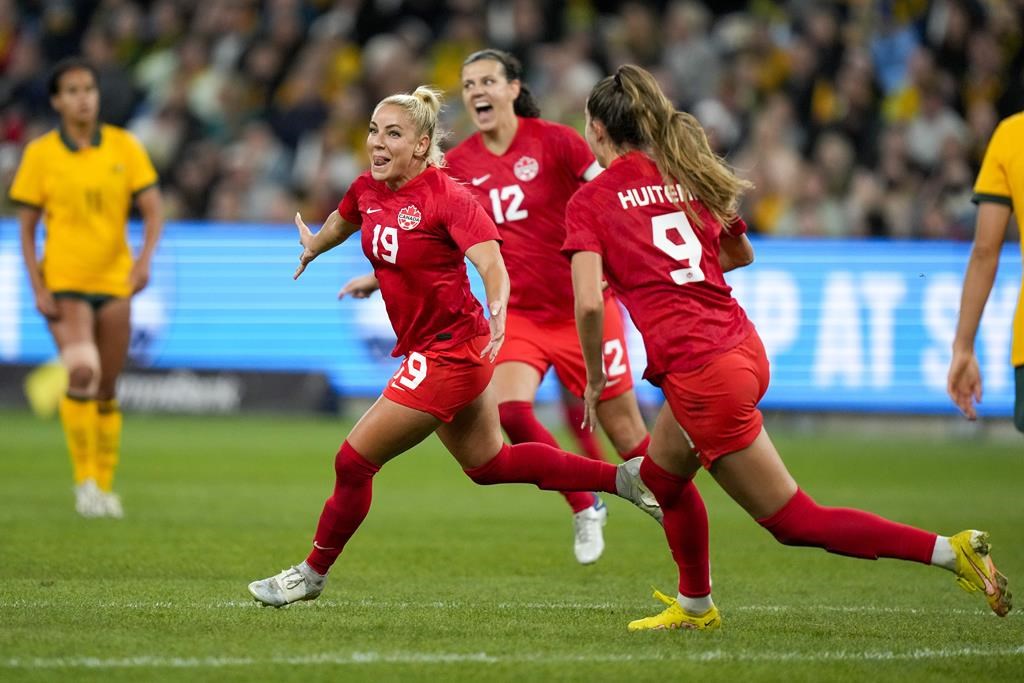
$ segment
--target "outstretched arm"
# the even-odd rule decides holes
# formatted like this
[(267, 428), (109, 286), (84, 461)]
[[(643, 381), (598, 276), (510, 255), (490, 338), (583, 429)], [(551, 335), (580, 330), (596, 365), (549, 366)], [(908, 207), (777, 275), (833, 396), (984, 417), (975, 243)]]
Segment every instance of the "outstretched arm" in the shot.
[(607, 380), (603, 360), (603, 320), (604, 316), (603, 279), (602, 256), (596, 252), (580, 251), (573, 254), (571, 262), (576, 324), (587, 373), (587, 386), (584, 393), (584, 414), (583, 427), (593, 430), (597, 423), (597, 405)]
[(305, 269), (307, 265), (319, 255), (341, 244), (360, 229), (359, 225), (350, 223), (342, 218), (336, 209), (329, 216), (317, 233), (313, 234), (307, 225), (303, 222), (299, 213), (297, 212), (294, 220), (299, 233), (300, 243), (303, 247), (303, 251), (299, 258), (300, 264), (292, 279), (297, 279)]
[(977, 416), (974, 404), (982, 400), (982, 384), (980, 371), (974, 349), (974, 343), (982, 314), (993, 285), (1011, 212), (1011, 207), (999, 203), (983, 202), (979, 205), (974, 243), (965, 274), (957, 328), (953, 344), (953, 353), (947, 381), (947, 390), (954, 403), (969, 420), (974, 420)]
[(510, 282), (497, 240), (489, 240), (472, 245), (465, 253), (480, 275), (484, 284), (490, 317), (489, 321), (491, 338), (486, 348), (481, 352), (481, 356), (487, 355), (493, 363), (504, 340), (507, 305), (510, 293)]

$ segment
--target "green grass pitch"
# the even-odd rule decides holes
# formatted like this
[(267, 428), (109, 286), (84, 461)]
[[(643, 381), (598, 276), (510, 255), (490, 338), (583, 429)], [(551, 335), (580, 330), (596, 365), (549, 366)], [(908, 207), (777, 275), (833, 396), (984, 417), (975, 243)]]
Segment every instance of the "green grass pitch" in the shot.
[[(347, 425), (330, 419), (125, 416), (124, 459), (118, 481), (127, 513), (125, 520), (83, 520), (74, 515), (69, 470), (58, 425), (15, 412), (0, 412), (0, 681), (320, 680), (529, 681), (689, 681), (1021, 680), (1024, 670), (1024, 608), (999, 620), (977, 595), (968, 595), (942, 570), (891, 561), (870, 562), (777, 545), (702, 473), (697, 480), (709, 508), (715, 598), (725, 620), (720, 632), (627, 633), (628, 620), (660, 611), (649, 586), (674, 594), (676, 576), (660, 528), (620, 500), (611, 500), (605, 556), (595, 566), (581, 567), (572, 559), (570, 512), (559, 496), (526, 486), (476, 487), (433, 439), (387, 466), (377, 477), (371, 514), (336, 566), (320, 600), (279, 610), (255, 607), (245, 585), (303, 559), (333, 477), (331, 461)], [(1024, 448), (1019, 445), (837, 434), (823, 437), (779, 433), (775, 438), (798, 482), (821, 503), (855, 506), (948, 534), (970, 526), (991, 531), (996, 561), (1012, 582), (1024, 579)]]

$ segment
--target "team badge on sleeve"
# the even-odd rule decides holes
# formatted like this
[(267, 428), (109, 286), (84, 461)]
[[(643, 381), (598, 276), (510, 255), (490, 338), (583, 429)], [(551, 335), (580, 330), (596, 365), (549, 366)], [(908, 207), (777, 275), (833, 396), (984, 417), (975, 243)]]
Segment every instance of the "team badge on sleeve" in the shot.
[(411, 230), (417, 227), (421, 220), (421, 211), (414, 205), (409, 205), (399, 211), (397, 218), (398, 226), (404, 230)]
[(528, 156), (524, 156), (515, 162), (513, 169), (515, 175), (520, 181), (527, 182), (533, 180), (537, 175), (539, 171), (539, 164), (537, 160)]

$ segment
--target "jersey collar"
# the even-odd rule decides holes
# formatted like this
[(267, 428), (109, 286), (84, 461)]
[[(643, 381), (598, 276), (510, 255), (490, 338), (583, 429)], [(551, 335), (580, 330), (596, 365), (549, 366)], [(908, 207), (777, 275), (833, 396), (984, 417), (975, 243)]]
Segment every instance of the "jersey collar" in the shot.
[[(62, 126), (58, 126), (58, 134), (61, 141), (67, 148), (70, 152), (75, 152), (79, 151), (79, 147), (76, 144), (67, 134)], [(92, 138), (91, 143), (92, 147), (97, 147), (100, 145), (102, 137), (101, 132), (101, 125), (97, 125), (96, 129)]]

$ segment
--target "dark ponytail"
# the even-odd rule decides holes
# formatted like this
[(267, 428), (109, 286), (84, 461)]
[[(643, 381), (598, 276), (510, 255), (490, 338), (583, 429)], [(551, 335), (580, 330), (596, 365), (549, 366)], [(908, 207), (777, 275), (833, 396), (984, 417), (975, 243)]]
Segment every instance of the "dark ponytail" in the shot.
[(538, 118), (541, 112), (538, 104), (522, 76), (523, 68), (519, 60), (510, 53), (492, 48), (488, 48), (473, 53), (467, 57), (463, 63), (463, 67), (481, 60), (492, 60), (500, 63), (503, 67), (507, 81), (520, 81), (520, 92), (513, 104), (515, 115), (525, 118)]

